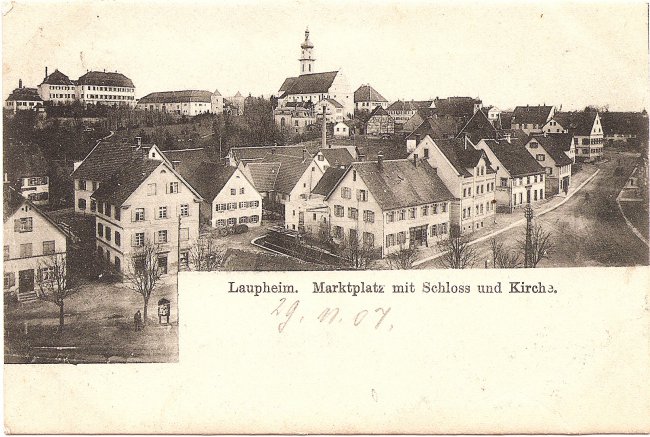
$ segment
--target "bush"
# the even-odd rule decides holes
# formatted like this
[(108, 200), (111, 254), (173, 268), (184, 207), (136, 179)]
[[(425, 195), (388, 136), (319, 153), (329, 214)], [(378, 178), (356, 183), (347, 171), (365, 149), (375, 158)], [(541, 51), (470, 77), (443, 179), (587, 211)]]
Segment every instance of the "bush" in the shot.
[(248, 226), (245, 224), (239, 224), (241, 225), (236, 225), (234, 228), (234, 233), (236, 234), (240, 234), (244, 233), (248, 231)]

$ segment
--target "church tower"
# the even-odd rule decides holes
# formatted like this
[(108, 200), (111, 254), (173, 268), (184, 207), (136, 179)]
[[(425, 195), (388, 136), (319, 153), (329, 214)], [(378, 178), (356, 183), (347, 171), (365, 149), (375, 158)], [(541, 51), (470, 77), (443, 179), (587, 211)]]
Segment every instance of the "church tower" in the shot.
[(300, 63), (300, 75), (314, 73), (314, 64), (315, 60), (313, 57), (313, 51), (314, 45), (309, 39), (309, 29), (307, 28), (305, 32), (305, 39), (301, 46), (301, 58), (299, 59)]

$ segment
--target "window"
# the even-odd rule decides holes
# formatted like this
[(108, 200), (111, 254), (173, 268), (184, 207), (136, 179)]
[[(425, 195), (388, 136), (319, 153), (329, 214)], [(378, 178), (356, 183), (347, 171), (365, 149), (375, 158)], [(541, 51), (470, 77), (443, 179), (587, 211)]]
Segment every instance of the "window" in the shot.
[(156, 183), (152, 183), (147, 185), (147, 193), (150, 197), (152, 195), (156, 195)]
[(349, 207), (348, 210), (348, 218), (353, 219), (358, 219), (358, 210), (357, 208)]
[(23, 233), (28, 232), (32, 232), (33, 228), (33, 221), (32, 217), (22, 217), (24, 218), (16, 219), (14, 222), (14, 230), (17, 232)]
[(250, 202), (249, 203), (250, 207), (259, 207), (259, 201), (252, 201)]
[(432, 237), (436, 237), (438, 234), (438, 227), (436, 224), (432, 224), (430, 230), (430, 236)]
[(353, 170), (353, 181), (356, 181), (357, 177), (357, 173), (356, 170)]
[(145, 235), (144, 232), (137, 232), (139, 233), (135, 233), (134, 236), (133, 245), (139, 247), (143, 246), (144, 244)]
[(157, 233), (157, 241), (160, 243), (167, 243), (168, 241), (168, 235), (167, 230), (159, 230)]
[(108, 226), (106, 227), (105, 228), (105, 237), (107, 241), (111, 241), (111, 230)]
[(240, 187), (239, 194), (245, 194), (245, 189), (243, 186), (241, 189)]
[(82, 198), (81, 197), (78, 201), (78, 208), (82, 210), (85, 210), (86, 208), (86, 200)]
[(168, 217), (167, 212), (167, 206), (160, 206), (158, 209), (158, 219), (165, 219)]
[(334, 216), (337, 217), (343, 217), (344, 215), (344, 207), (340, 205), (335, 205), (334, 208)]
[(529, 146), (534, 149), (538, 147), (538, 143), (534, 142), (531, 142)]
[(342, 187), (341, 190), (341, 197), (345, 199), (351, 199), (351, 188), (347, 187)]
[(389, 247), (395, 245), (395, 234), (390, 234), (386, 236), (386, 247)]
[(374, 247), (374, 234), (372, 233), (367, 232), (363, 232), (363, 243), (365, 247)]
[(115, 212), (114, 216), (117, 221), (119, 221), (121, 218), (121, 214), (120, 207), (118, 206), (115, 207)]
[(179, 186), (178, 182), (170, 182), (168, 187), (168, 191), (170, 194), (174, 194), (179, 192)]
[(93, 212), (97, 210), (97, 203), (95, 199), (91, 199), (90, 204), (90, 208)]
[(258, 223), (259, 221), (259, 216), (257, 215), (254, 215), (250, 216), (250, 222), (253, 223)]
[(409, 219), (415, 219), (416, 217), (416, 208), (409, 208)]
[(54, 266), (50, 266), (48, 267), (40, 268), (38, 271), (38, 278), (39, 282), (53, 281), (55, 278), (55, 268)]
[(536, 157), (537, 160), (540, 161), (544, 161), (545, 159), (545, 155), (543, 154), (537, 154)]
[(179, 237), (180, 241), (185, 241), (189, 240), (189, 228), (180, 228), (180, 232)]
[(406, 211), (403, 209), (399, 211), (398, 214), (397, 220), (400, 221), (405, 220), (406, 216)]
[(55, 253), (55, 241), (51, 240), (53, 241), (44, 241), (43, 244), (43, 254), (46, 255), (50, 255)]
[(144, 221), (145, 219), (145, 212), (144, 208), (136, 208), (135, 210), (134, 217), (134, 221)]
[(243, 216), (239, 218), (239, 223), (242, 224), (248, 223), (248, 216)]
[(361, 189), (357, 191), (357, 200), (365, 202), (368, 201), (368, 197), (367, 192), (366, 190)]
[(9, 245), (5, 245), (4, 248), (4, 252), (3, 256), (4, 260), (6, 260), (10, 258), (10, 247)]
[(107, 203), (104, 203), (104, 214), (110, 217), (111, 215), (111, 205)]
[(232, 195), (236, 195), (237, 192), (236, 189), (235, 190), (234, 188), (230, 190), (230, 194)]
[(12, 271), (8, 273), (4, 273), (4, 288), (7, 289), (12, 287), (15, 286), (15, 275)]
[(439, 225), (439, 233), (445, 235), (443, 234), (447, 234), (447, 223), (442, 223), (440, 224)]
[(429, 157), (429, 150), (430, 149), (427, 148), (423, 149), (423, 155), (424, 159), (428, 159)]
[(103, 237), (103, 229), (104, 227), (102, 223), (97, 223), (97, 236), (99, 237)]
[(180, 216), (183, 217), (188, 217), (189, 215), (189, 204), (181, 204), (180, 207)]
[(441, 209), (444, 214), (447, 210), (447, 203), (442, 203), (441, 205)]
[(406, 232), (402, 231), (397, 234), (397, 244), (404, 244), (406, 241)]
[(119, 232), (117, 231), (115, 231), (115, 244), (118, 246), (122, 245), (121, 244), (121, 236)]
[(244, 201), (243, 202), (239, 202), (239, 208), (247, 208), (248, 206), (248, 202)]
[(86, 185), (86, 180), (79, 180), (78, 186), (79, 190), (86, 190), (87, 184)]
[(344, 238), (343, 237), (344, 232), (342, 227), (338, 226), (334, 226), (333, 229), (333, 236), (338, 239)]
[(391, 211), (386, 214), (386, 219), (387, 223), (391, 223), (395, 221), (395, 211)]
[(374, 223), (375, 219), (375, 213), (372, 211), (368, 210), (364, 210), (363, 214), (363, 218), (364, 222), (373, 223)]
[(228, 218), (227, 223), (230, 226), (234, 226), (236, 223), (236, 218), (232, 217), (230, 218)]
[(227, 204), (227, 208), (228, 210), (232, 210), (237, 209), (237, 202), (232, 202)]
[(468, 189), (468, 196), (471, 196), (472, 195), (472, 191), (471, 187), (469, 188)]
[(500, 186), (503, 187), (507, 187), (508, 183), (508, 179), (506, 178), (500, 178)]
[(226, 220), (224, 219), (219, 219), (216, 221), (217, 225), (218, 226), (226, 226)]
[(180, 251), (179, 258), (180, 263), (182, 267), (187, 268), (189, 267), (189, 252), (187, 251)]
[(31, 257), (32, 255), (32, 243), (26, 243), (20, 245), (20, 258), (24, 258)]

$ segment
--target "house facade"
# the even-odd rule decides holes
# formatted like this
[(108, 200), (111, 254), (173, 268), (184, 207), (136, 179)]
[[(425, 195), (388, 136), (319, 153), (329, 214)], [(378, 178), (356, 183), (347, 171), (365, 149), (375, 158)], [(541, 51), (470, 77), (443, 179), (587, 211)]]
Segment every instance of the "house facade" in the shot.
[(354, 93), (354, 98), (355, 110), (360, 111), (364, 110), (370, 112), (372, 112), (377, 107), (383, 107), (385, 110), (388, 106), (388, 101), (378, 92), (374, 88), (368, 84), (359, 87)]
[(66, 258), (67, 248), (67, 236), (64, 230), (45, 213), (41, 211), (31, 202), (9, 187), (3, 194), (4, 212), (4, 226), (3, 230), (4, 258), (3, 268), (4, 278), (4, 292), (13, 294), (22, 302), (35, 300), (39, 281), (52, 279), (52, 269), (46, 265), (53, 256)]
[(68, 76), (61, 72), (57, 69), (52, 73), (48, 75), (48, 71), (46, 66), (45, 71), (45, 77), (42, 83), (38, 85), (38, 93), (44, 101), (48, 101), (57, 104), (71, 103), (80, 99), (80, 97), (77, 92), (77, 86), (75, 82), (71, 80)]
[(567, 155), (563, 149), (563, 145), (560, 138), (555, 135), (542, 135), (532, 136), (525, 146), (527, 151), (531, 154), (546, 171), (545, 180), (545, 188), (547, 196), (560, 194), (562, 193), (566, 194), (571, 184), (571, 169), (573, 161)]
[(113, 266), (118, 271), (125, 273), (133, 270), (133, 260), (144, 245), (153, 244), (156, 248), (158, 265), (164, 274), (176, 271), (179, 260), (183, 264), (187, 264), (191, 245), (197, 240), (199, 231), (199, 204), (202, 200), (199, 194), (165, 162), (160, 160), (140, 159), (128, 163), (108, 180), (102, 183), (99, 189), (92, 194), (92, 199), (97, 203), (96, 220), (96, 235), (97, 255)]
[(330, 98), (325, 98), (317, 103), (314, 108), (316, 117), (322, 120), (323, 114), (325, 114), (325, 118), (327, 123), (335, 123), (342, 122), (346, 117), (344, 113), (344, 108), (342, 104), (335, 100)]
[(349, 166), (343, 175), (325, 199), (329, 209), (330, 234), (333, 240), (340, 244), (362, 244), (377, 251), (378, 255), (384, 257), (399, 250), (403, 247), (427, 245), (448, 237), (450, 222), (450, 203), (453, 197), (428, 162), (421, 160), (385, 160), (380, 156), (377, 162), (356, 162)]
[(554, 106), (540, 105), (535, 106), (527, 105), (525, 106), (517, 106), (515, 109), (511, 118), (510, 129), (521, 129), (528, 134), (535, 133), (540, 133), (546, 124), (555, 115), (555, 110)]
[(214, 112), (213, 103), (213, 93), (201, 90), (184, 90), (180, 91), (173, 91), (157, 92), (151, 93), (137, 101), (137, 109), (162, 112), (179, 115), (191, 116), (195, 116), (200, 114)]
[(389, 115), (393, 118), (394, 122), (403, 125), (420, 109), (433, 108), (433, 101), (403, 101), (399, 100), (389, 105), (386, 109)]
[(475, 149), (469, 141), (458, 139), (439, 139), (433, 140), (427, 135), (410, 154), (409, 158), (422, 159), (427, 160), (432, 167), (436, 169), (437, 174), (454, 197), (451, 203), (450, 217), (452, 225), (457, 227), (462, 232), (471, 232), (493, 222), (496, 212), (495, 190), (496, 186), (496, 172), (491, 166), (484, 151)]
[(36, 88), (31, 88), (23, 87), (22, 80), (19, 80), (19, 87), (13, 90), (5, 101), (4, 109), (10, 112), (15, 113), (22, 110), (38, 110), (43, 107), (43, 99), (40, 97)]
[(337, 122), (333, 127), (333, 134), (335, 137), (346, 138), (350, 136), (350, 126), (344, 122)]
[(385, 135), (392, 135), (395, 131), (395, 122), (392, 116), (381, 106), (377, 106), (371, 113), (366, 124), (366, 134), (378, 136)]
[(562, 132), (571, 135), (573, 140), (573, 147), (575, 151), (575, 160), (582, 161), (593, 161), (602, 159), (604, 142), (604, 133), (599, 114), (594, 111), (583, 111), (579, 112), (557, 112), (543, 127), (543, 132), (550, 133)]
[(514, 145), (504, 140), (489, 140), (482, 139), (475, 147), (484, 151), (491, 165), (496, 171), (497, 182), (496, 180), (495, 198), (497, 202), (497, 212), (510, 212), (523, 207), (528, 203), (533, 204), (540, 202), (546, 198), (545, 169), (529, 153), (525, 148)]

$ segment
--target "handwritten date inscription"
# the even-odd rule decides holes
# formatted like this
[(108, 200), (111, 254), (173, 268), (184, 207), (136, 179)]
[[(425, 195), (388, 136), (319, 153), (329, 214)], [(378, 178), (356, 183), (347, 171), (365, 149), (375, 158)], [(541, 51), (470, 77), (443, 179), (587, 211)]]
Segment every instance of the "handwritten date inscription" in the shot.
[(277, 317), (280, 321), (278, 325), (278, 330), (281, 334), (289, 324), (298, 324), (308, 322), (314, 322), (322, 325), (345, 324), (355, 327), (364, 325), (374, 324), (374, 329), (378, 330), (381, 328), (391, 331), (394, 326), (385, 320), (391, 311), (391, 307), (385, 308), (381, 307), (351, 311), (342, 310), (338, 307), (324, 307), (315, 311), (305, 310), (300, 305), (300, 300), (289, 301), (285, 298), (281, 298), (278, 305), (270, 314)]

